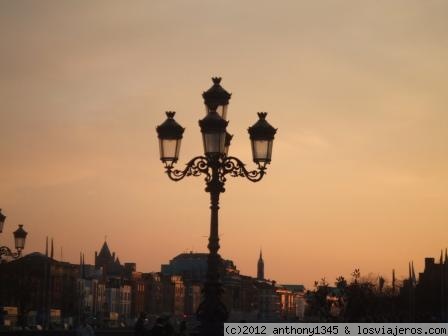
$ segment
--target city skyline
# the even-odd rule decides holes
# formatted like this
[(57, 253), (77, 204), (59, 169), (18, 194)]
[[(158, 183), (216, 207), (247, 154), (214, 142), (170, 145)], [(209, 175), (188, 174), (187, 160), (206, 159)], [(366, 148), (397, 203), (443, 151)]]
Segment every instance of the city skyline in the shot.
[[(103, 242), (95, 248), (93, 256), (86, 255), (85, 251), (81, 249), (78, 256), (79, 260), (67, 260), (63, 254), (63, 246), (56, 245), (54, 237), (47, 237), (43, 250), (29, 251), (23, 254), (23, 256), (37, 252), (50, 257), (57, 261), (68, 262), (75, 265), (81, 263), (84, 265), (95, 265), (97, 253), (103, 250), (105, 245), (116, 259), (120, 261), (123, 266), (126, 263), (136, 264), (136, 271), (145, 273), (160, 272), (169, 260), (170, 261), (176, 256), (186, 254), (208, 254), (208, 251), (187, 250), (179, 251), (174, 254), (164, 261), (155, 269), (151, 269), (143, 268), (132, 259), (120, 259), (120, 254), (115, 248), (111, 248), (107, 240), (107, 236), (105, 236)], [(406, 266), (406, 273), (396, 275), (396, 270), (401, 268), (400, 266), (394, 267), (388, 273), (384, 274), (372, 272), (368, 270), (356, 268), (360, 271), (362, 279), (375, 282), (379, 277), (383, 278), (390, 286), (394, 276), (397, 281), (402, 281), (409, 278), (409, 268), (412, 263), (412, 270), (416, 269), (417, 274), (424, 269), (424, 266), (420, 269), (416, 267), (414, 269), (414, 264), (420, 265), (425, 265), (425, 259), (430, 258), (434, 260), (448, 260), (448, 247), (440, 250), (440, 259), (438, 254), (432, 254), (422, 259), (422, 261), (416, 260), (409, 260)], [(256, 270), (243, 273), (254, 278), (260, 279), (259, 274), (263, 274), (260, 278), (270, 281), (274, 281), (278, 284), (282, 285), (287, 283), (268, 276), (264, 276), (264, 258), (262, 255), (262, 250), (259, 250), (254, 265)], [(332, 279), (322, 275), (308, 284), (302, 283), (299, 278), (296, 282), (297, 284), (304, 285), (307, 290), (312, 290), (316, 283), (325, 279), (331, 286), (336, 278)], [(347, 273), (336, 273), (337, 275), (349, 279), (353, 277), (354, 269)], [(235, 267), (239, 269), (238, 260), (230, 259), (222, 255), (223, 260), (228, 260), (235, 261)], [(260, 259), (262, 264), (260, 267)]]
[(12, 232), (22, 223), (29, 234), (24, 252), (43, 251), (47, 235), (55, 238), (55, 256), (63, 245), (64, 259), (76, 263), (81, 249), (89, 260), (105, 236), (123, 261), (134, 261), (142, 271), (158, 270), (162, 263), (181, 252), (191, 250), (205, 252), (209, 230), (209, 201), (202, 178), (170, 183), (160, 162), (155, 127), (163, 121), (165, 111), (176, 110), (176, 120), (186, 128), (178, 167), (203, 151), (197, 121), (206, 115), (201, 94), (211, 86), (211, 76), (222, 76), (222, 86), (232, 94), (228, 110), (230, 132), (234, 135), (230, 152), (252, 166), (248, 128), (256, 119), (256, 112), (265, 111), (279, 132), (274, 142), (272, 162), (265, 178), (257, 185), (238, 178), (227, 182), (220, 209), (221, 256), (235, 261), (242, 273), (256, 276), (257, 253), (262, 246), (267, 276), (281, 283), (304, 283), (309, 288), (315, 280), (349, 274), (356, 268), (388, 277), (394, 267), (399, 275), (406, 276), (408, 261), (414, 259), (416, 269), (423, 269), (423, 256), (434, 255), (447, 245), (448, 157), (447, 107), (448, 49), (447, 2), (432, 0), (387, 3), (347, 1), (286, 1), (282, 5), (251, 1), (235, 6), (219, 0), (212, 5), (201, 1), (160, 3), (136, 2), (131, 6), (119, 2), (65, 3), (46, 1), (32, 3), (0, 1), (0, 113), (1, 133), (0, 206), (7, 217), (1, 239), (2, 245), (12, 246)]

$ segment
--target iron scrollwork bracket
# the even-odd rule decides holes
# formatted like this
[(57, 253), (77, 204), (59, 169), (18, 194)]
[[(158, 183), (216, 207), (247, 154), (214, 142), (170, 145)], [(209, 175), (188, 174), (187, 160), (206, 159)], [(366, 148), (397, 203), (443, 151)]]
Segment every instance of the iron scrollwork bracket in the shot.
[(183, 170), (176, 169), (171, 165), (165, 167), (168, 177), (174, 181), (179, 181), (188, 176), (199, 176), (202, 174), (206, 175), (205, 180), (208, 184), (213, 178), (212, 174), (213, 168), (218, 168), (218, 177), (220, 182), (225, 183), (227, 174), (233, 177), (244, 177), (253, 182), (257, 182), (261, 180), (266, 173), (266, 167), (260, 166), (255, 170), (247, 170), (244, 163), (239, 159), (235, 157), (230, 157), (224, 156), (217, 158), (208, 158), (204, 156), (197, 156), (189, 161)]
[(13, 252), (12, 251), (9, 247), (5, 246), (1, 246), (0, 249), (0, 258), (3, 256), (11, 257), (15, 259), (16, 259), (21, 256), (21, 251)]
[(166, 172), (169, 178), (174, 181), (179, 181), (188, 176), (199, 176), (203, 174), (207, 175), (205, 179), (208, 183), (211, 179), (210, 166), (207, 158), (203, 156), (197, 156), (189, 161), (186, 165), (185, 169), (181, 170), (175, 169), (171, 166), (165, 166)]
[(252, 182), (257, 182), (261, 180), (265, 174), (265, 167), (260, 167), (256, 170), (250, 170), (250, 171), (245, 168), (245, 164), (239, 159), (235, 157), (227, 157), (223, 159), (222, 170), (222, 177), (225, 182), (225, 175), (229, 174), (230, 176), (235, 177), (245, 177)]

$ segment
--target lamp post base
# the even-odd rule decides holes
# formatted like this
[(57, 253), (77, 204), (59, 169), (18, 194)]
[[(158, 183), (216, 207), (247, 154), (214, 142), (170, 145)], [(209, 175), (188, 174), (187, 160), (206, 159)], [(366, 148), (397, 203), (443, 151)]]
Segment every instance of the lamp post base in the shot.
[(200, 335), (203, 336), (222, 336), (224, 331), (224, 323), (227, 319), (229, 314), (226, 307), (221, 301), (221, 297), (224, 290), (218, 276), (221, 264), (221, 257), (217, 254), (210, 254), (208, 258), (209, 269), (215, 270), (214, 274), (208, 274), (214, 278), (212, 279), (208, 279), (205, 284), (203, 289), (204, 295), (204, 300), (197, 309), (197, 319), (201, 322)]
[[(228, 317), (228, 313), (226, 308), (223, 303), (219, 302), (215, 304), (210, 303), (211, 306), (208, 306), (208, 303), (204, 301), (199, 308), (197, 313), (201, 323), (199, 336), (222, 336), (224, 333), (224, 323)], [(201, 313), (201, 309), (205, 310)], [(203, 313), (203, 316), (200, 315)]]

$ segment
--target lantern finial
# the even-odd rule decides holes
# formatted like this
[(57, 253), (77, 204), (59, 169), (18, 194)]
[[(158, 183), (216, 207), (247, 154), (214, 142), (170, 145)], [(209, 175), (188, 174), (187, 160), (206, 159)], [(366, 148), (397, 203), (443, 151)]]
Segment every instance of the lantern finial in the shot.
[(169, 119), (173, 119), (175, 115), (176, 112), (172, 111), (166, 111), (166, 115)]
[(259, 119), (264, 120), (266, 119), (267, 113), (268, 112), (258, 112)]

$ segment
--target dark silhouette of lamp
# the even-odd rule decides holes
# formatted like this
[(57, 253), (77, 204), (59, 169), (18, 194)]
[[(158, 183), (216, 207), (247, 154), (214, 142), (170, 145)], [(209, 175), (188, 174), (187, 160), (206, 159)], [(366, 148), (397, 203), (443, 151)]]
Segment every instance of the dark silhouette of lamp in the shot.
[(205, 176), (206, 192), (210, 193), (211, 210), (210, 233), (208, 243), (209, 254), (208, 255), (206, 281), (203, 288), (204, 298), (197, 311), (197, 316), (201, 323), (200, 336), (223, 336), (223, 326), (228, 317), (228, 311), (222, 302), (221, 298), (223, 290), (220, 277), (223, 267), (221, 258), (218, 252), (220, 247), (219, 242), (218, 220), (219, 200), (220, 194), (225, 191), (224, 186), (228, 176), (235, 177), (244, 177), (253, 182), (259, 182), (265, 174), (266, 166), (271, 162), (273, 141), (276, 131), (266, 120), (267, 113), (263, 112), (258, 113), (259, 119), (253, 126), (249, 127), (249, 133), (252, 146), (253, 161), (259, 166), (254, 170), (247, 170), (244, 163), (239, 159), (228, 155), (232, 137), (227, 131), (227, 108), (231, 95), (220, 85), (221, 77), (212, 78), (214, 84), (209, 90), (203, 93), (204, 102), (206, 106), (206, 116), (200, 120), (199, 124), (203, 139), (204, 155), (192, 158), (181, 171), (173, 166), (179, 158), (180, 144), (184, 130), (174, 119), (175, 112), (166, 112), (167, 118), (163, 123), (156, 128), (160, 145), (160, 158), (165, 165), (165, 170), (169, 178), (174, 181), (179, 181), (188, 176)]

